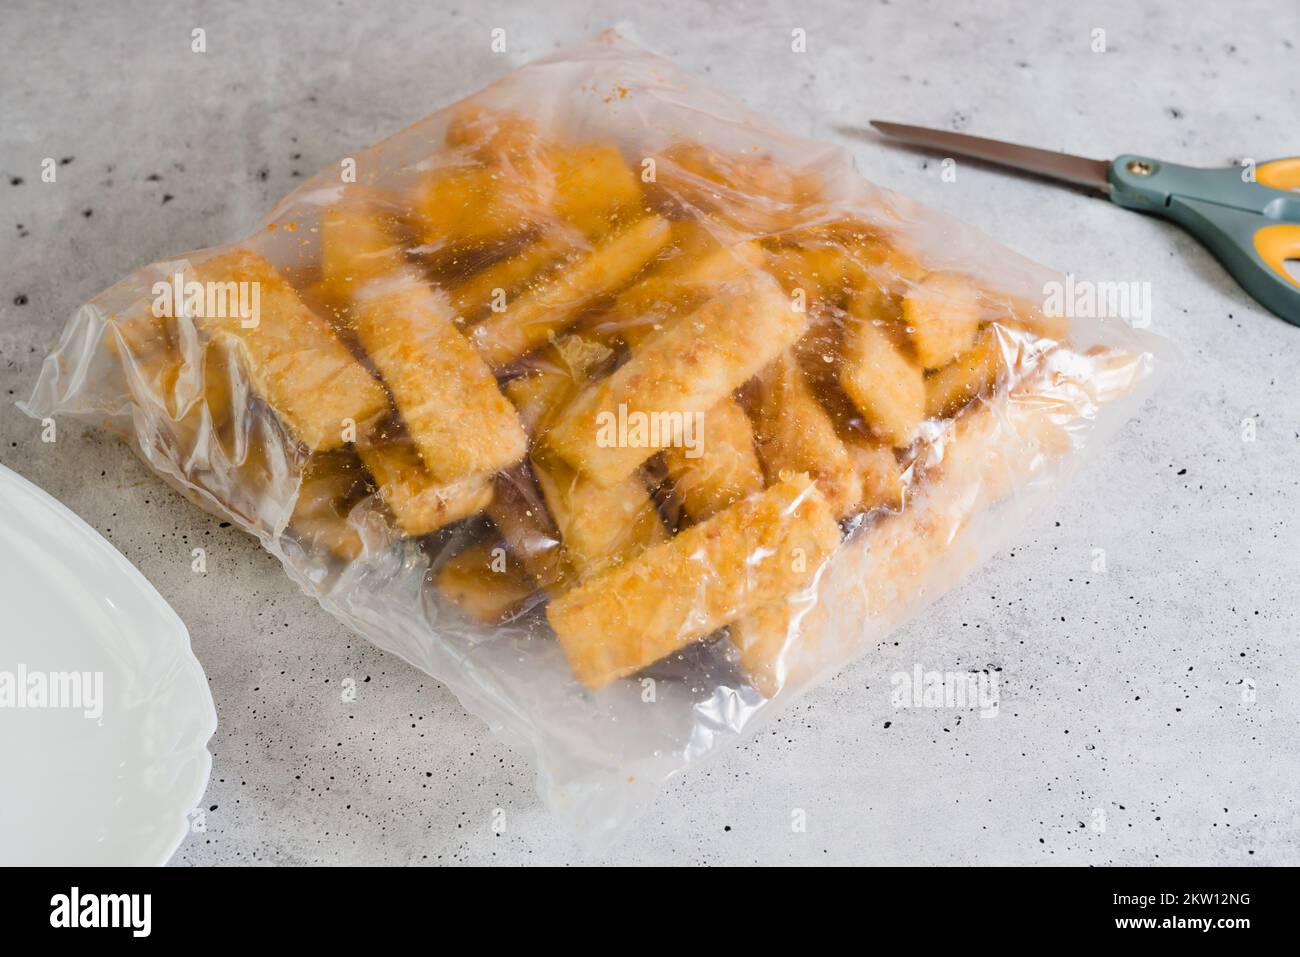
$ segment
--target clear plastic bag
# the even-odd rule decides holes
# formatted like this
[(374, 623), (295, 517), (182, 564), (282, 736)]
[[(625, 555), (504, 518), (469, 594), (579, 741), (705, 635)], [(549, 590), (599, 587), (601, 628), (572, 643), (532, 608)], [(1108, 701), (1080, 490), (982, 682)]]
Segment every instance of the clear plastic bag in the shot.
[(120, 433), (156, 473), (197, 504), (256, 535), (306, 593), (369, 640), (444, 682), (506, 742), (535, 756), (542, 798), (592, 844), (607, 841), (646, 807), (664, 779), (724, 747), (931, 602), (1028, 521), (1034, 500), (1130, 412), (1160, 365), (1158, 341), (1117, 322), (1074, 322), (1042, 313), (1044, 285), (1058, 278), (963, 226), (862, 181), (844, 150), (785, 135), (657, 57), (608, 32), (588, 44), (529, 66), (304, 183), (245, 242), (152, 265), (121, 281), (75, 313), (25, 407), (32, 416), (71, 415)]

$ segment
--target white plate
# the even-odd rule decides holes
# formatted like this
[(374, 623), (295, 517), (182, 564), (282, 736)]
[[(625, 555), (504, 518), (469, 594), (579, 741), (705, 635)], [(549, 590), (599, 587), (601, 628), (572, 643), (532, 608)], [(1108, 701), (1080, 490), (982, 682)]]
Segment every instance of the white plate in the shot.
[[(216, 715), (205, 675), (192, 653), (187, 628), (147, 580), (116, 549), (67, 508), (8, 469), (0, 465), (0, 864), (164, 865), (188, 832), (191, 812), (203, 796), (212, 764), (206, 746), (216, 727)], [(40, 686), (56, 689), (59, 699), (40, 706)], [(91, 675), (78, 683), (57, 680), (57, 673)], [(102, 694), (95, 695), (96, 680), (102, 680)]]

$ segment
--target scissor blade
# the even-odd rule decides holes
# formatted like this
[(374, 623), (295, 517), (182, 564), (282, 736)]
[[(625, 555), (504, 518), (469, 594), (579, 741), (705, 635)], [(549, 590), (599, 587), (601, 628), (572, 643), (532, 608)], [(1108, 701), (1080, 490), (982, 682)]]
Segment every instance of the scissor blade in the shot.
[(969, 156), (988, 162), (1085, 187), (1109, 194), (1109, 162), (957, 133), (873, 120), (871, 125), (886, 135), (929, 149)]

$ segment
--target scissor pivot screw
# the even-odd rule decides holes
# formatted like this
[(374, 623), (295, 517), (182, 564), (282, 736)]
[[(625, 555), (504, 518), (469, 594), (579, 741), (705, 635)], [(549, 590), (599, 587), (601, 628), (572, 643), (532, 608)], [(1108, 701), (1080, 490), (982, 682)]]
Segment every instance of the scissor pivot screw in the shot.
[(1155, 170), (1154, 164), (1141, 160), (1129, 160), (1126, 166), (1127, 171), (1137, 176), (1148, 176), (1153, 174)]

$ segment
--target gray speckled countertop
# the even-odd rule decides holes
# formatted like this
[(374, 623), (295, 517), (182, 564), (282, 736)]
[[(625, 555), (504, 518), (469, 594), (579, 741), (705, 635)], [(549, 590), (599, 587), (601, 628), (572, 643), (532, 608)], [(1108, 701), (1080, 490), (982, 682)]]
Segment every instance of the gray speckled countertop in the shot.
[[(67, 503), (136, 563), (187, 623), (220, 713), (205, 829), (184, 842), (174, 863), (534, 863), (587, 861), (537, 802), (529, 763), (503, 746), (438, 683), (355, 638), (300, 593), (253, 540), (219, 524), (166, 489), (114, 438), (73, 426), (52, 446), (11, 403), (27, 394), (43, 356), (75, 306), (136, 267), (177, 252), (239, 238), (301, 178), (535, 57), (625, 18), (646, 42), (794, 130), (850, 144), (864, 175), (978, 225), (1014, 250), (1078, 276), (1152, 283), (1156, 330), (1180, 343), (1185, 364), (1020, 539), (883, 650), (837, 676), (742, 746), (670, 783), (650, 815), (602, 859), (631, 863), (1300, 863), (1300, 583), (1300, 332), (1259, 310), (1194, 241), (1171, 227), (1056, 188), (969, 167), (945, 184), (932, 160), (837, 135), (835, 127), (882, 115), (1099, 156), (1134, 150), (1202, 166), (1298, 153), (1300, 7), (1286, 2), (1010, 3), (905, 2), (498, 4), (415, 3), (44, 3), (10, 0), (3, 18), (8, 52), (0, 67), (0, 460)], [(940, 671), (991, 663), (1002, 668), (1002, 717), (958, 722), (953, 711), (891, 709), (889, 675), (918, 663)], [(488, 32), (506, 26), (511, 52), (492, 55)], [(60, 159), (57, 185), (39, 182), (44, 156)], [(190, 572), (189, 549), (207, 548), (207, 576)], [(340, 704), (338, 681), (357, 678), (358, 701)], [(808, 53), (788, 53), (792, 28), (807, 30)], [(190, 53), (192, 28), (207, 29), (208, 54)], [(789, 808), (807, 809), (807, 832), (791, 832)], [(1106, 30), (1107, 52), (1090, 51), (1093, 28)], [(1106, 573), (1092, 572), (1094, 548), (1106, 550)], [(495, 808), (507, 811), (505, 834), (491, 828)], [(1256, 442), (1241, 441), (1246, 418), (1256, 421)]]

